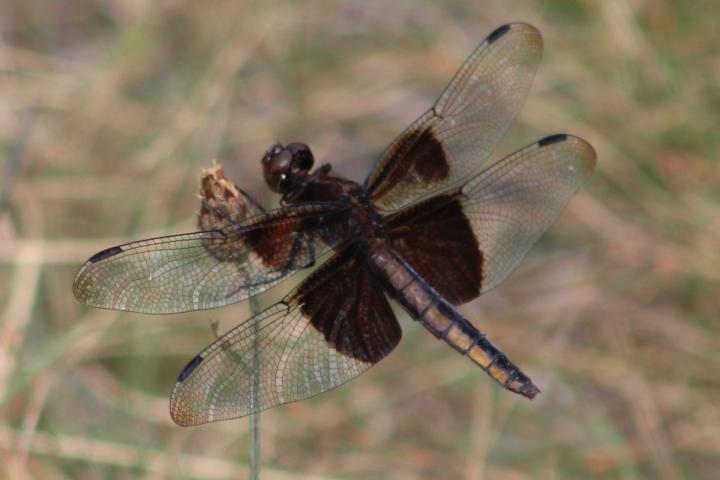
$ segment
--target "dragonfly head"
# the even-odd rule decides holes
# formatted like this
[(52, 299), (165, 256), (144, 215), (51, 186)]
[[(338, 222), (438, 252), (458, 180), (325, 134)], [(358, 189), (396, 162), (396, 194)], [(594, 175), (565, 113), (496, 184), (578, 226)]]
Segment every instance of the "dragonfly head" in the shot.
[(308, 175), (314, 163), (314, 158), (310, 149), (306, 144), (300, 143), (291, 143), (285, 146), (277, 142), (264, 155), (262, 162), (265, 180), (269, 188), (274, 192), (283, 194), (287, 194), (299, 186)]

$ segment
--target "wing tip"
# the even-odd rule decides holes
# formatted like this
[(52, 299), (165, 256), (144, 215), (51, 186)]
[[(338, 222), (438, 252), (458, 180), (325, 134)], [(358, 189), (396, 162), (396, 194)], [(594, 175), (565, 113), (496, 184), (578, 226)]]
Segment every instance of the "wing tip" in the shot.
[(597, 163), (597, 155), (595, 150), (591, 144), (582, 138), (569, 134), (562, 133), (558, 134), (549, 135), (537, 141), (537, 146), (540, 148), (559, 143), (569, 143), (578, 152), (577, 159), (584, 169), (590, 172), (594, 171)]
[(170, 401), (169, 410), (170, 416), (175, 424), (181, 427), (190, 427), (194, 426), (201, 425), (209, 422), (203, 421), (195, 421), (191, 415), (187, 415), (187, 413), (183, 407), (176, 400), (173, 393), (173, 396)]
[(199, 419), (192, 413), (193, 409), (189, 406), (187, 402), (182, 399), (178, 390), (184, 386), (183, 382), (199, 363), (196, 359), (201, 356), (199, 355), (191, 360), (182, 370), (174, 386), (170, 397), (169, 408), (169, 413), (171, 418), (176, 425), (183, 427), (188, 427), (200, 425), (207, 423), (207, 420)]
[(96, 263), (102, 260), (109, 258), (118, 254), (124, 251), (122, 247), (118, 246), (114, 246), (100, 251), (95, 254), (88, 259), (88, 263)]
[(588, 172), (593, 172), (597, 164), (597, 154), (593, 146), (583, 138), (571, 135), (567, 135), (568, 139), (575, 143), (577, 150), (582, 154), (578, 155), (578, 160)]
[(88, 280), (92, 280), (90, 276), (84, 275), (87, 269), (93, 267), (91, 266), (121, 253), (125, 250), (120, 246), (114, 246), (100, 251), (91, 256), (83, 265), (76, 275), (73, 284), (73, 294), (78, 301), (84, 304), (95, 307), (103, 307), (100, 305), (91, 304), (87, 294), (89, 288), (87, 284)]
[(538, 28), (529, 23), (523, 22), (509, 22), (498, 27), (494, 30), (486, 37), (485, 41), (490, 45), (496, 42), (510, 31), (516, 32), (525, 31), (526, 35), (531, 35), (540, 46), (542, 49), (543, 40), (542, 35)]
[(492, 44), (500, 38), (507, 32), (511, 29), (512, 24), (504, 24), (497, 28), (486, 37), (487, 44)]
[(89, 305), (88, 291), (85, 285), (87, 281), (87, 276), (83, 275), (86, 270), (91, 263), (89, 259), (81, 268), (76, 275), (73, 284), (73, 293), (77, 301), (83, 304)]
[(553, 144), (562, 142), (566, 140), (568, 136), (567, 134), (554, 134), (545, 137), (537, 141), (538, 147), (544, 147)]

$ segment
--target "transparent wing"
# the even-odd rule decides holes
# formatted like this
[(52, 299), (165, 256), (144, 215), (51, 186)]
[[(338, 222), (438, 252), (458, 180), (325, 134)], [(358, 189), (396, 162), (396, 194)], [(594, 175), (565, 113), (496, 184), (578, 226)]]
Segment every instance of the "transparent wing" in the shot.
[(344, 254), (334, 256), (283, 300), (230, 331), (189, 362), (179, 376), (171, 397), (170, 414), (177, 424), (187, 426), (240, 417), (278, 405), (310, 397), (338, 386), (352, 379), (383, 358), (396, 346), (401, 337), (401, 331), (386, 298), (365, 264), (353, 250), (346, 250)]
[(385, 217), (391, 244), (416, 271), (447, 300), (454, 304), (464, 303), (493, 288), (505, 279), (518, 265), (532, 246), (557, 218), (574, 194), (595, 169), (596, 157), (593, 147), (578, 137), (561, 134), (547, 137), (489, 166), (461, 187), (448, 190), (427, 200)]
[(489, 291), (506, 278), (518, 265), (532, 246), (557, 218), (575, 193), (590, 176), (596, 166), (596, 155), (592, 146), (581, 138), (565, 135), (554, 135), (539, 141), (515, 153), (493, 165), (465, 185), (462, 189), (464, 207), (477, 237), (480, 250), (483, 255), (481, 292)]
[(435, 191), (454, 185), (466, 176), (476, 171), (493, 150), (515, 118), (525, 100), (542, 53), (542, 37), (537, 29), (527, 24), (515, 23), (499, 27), (482, 42), (457, 73), (434, 106), (414, 123), (391, 144), (379, 160), (365, 182), (374, 203), (383, 210), (398, 209)]
[(103, 250), (92, 257), (81, 268), (74, 281), (74, 294), (80, 302), (96, 307), (155, 314), (164, 314), (219, 307), (240, 301), (267, 289), (298, 269), (312, 265), (317, 256), (345, 240), (341, 226), (349, 210), (344, 204), (323, 203), (284, 207), (216, 230), (168, 236), (133, 242)]

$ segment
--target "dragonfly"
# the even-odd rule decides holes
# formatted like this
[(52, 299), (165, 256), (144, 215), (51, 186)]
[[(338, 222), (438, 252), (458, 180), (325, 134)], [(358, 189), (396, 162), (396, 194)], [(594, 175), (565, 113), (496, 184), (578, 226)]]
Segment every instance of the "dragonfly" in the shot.
[(330, 163), (315, 167), (313, 151), (304, 143), (272, 144), (260, 161), (269, 190), (280, 195), (279, 208), (268, 210), (222, 177), (204, 190), (199, 232), (147, 239), (107, 248), (90, 257), (74, 279), (74, 294), (80, 302), (95, 307), (152, 314), (171, 314), (220, 307), (239, 302), (267, 290), (302, 269), (315, 269), (285, 297), (220, 336), (182, 368), (171, 394), (170, 415), (178, 425), (188, 426), (241, 417), (275, 406), (308, 398), (342, 385), (384, 359), (399, 343), (403, 334), (391, 305), (397, 304), (431, 334), (474, 362), (503, 388), (532, 400), (541, 390), (510, 358), (456, 308), (491, 290), (510, 275), (541, 235), (548, 229), (596, 167), (596, 155), (590, 143), (574, 135), (551, 134), (499, 160), (484, 164), (513, 122), (527, 96), (543, 50), (541, 33), (528, 23), (510, 23), (497, 28), (479, 44), (434, 104), (386, 148), (362, 184), (333, 174)]

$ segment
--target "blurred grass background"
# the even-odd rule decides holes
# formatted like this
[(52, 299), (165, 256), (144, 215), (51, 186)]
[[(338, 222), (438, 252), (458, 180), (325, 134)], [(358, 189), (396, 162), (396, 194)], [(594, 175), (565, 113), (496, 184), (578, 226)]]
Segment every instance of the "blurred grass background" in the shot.
[(475, 45), (499, 24), (520, 19), (538, 26), (545, 38), (545, 55), (524, 110), (497, 152), (505, 154), (546, 134), (565, 131), (588, 139), (599, 153), (598, 171), (520, 268), (501, 288), (463, 308), (544, 390), (533, 403), (501, 390), (481, 371), (404, 317), (404, 340), (396, 352), (359, 379), (317, 398), (266, 411), (262, 418), (262, 479), (391, 478), (395, 479), (716, 478), (720, 469), (720, 321), (720, 171), (718, 160), (720, 113), (720, 4), (714, 0), (500, 1), (219, 1), (79, 0), (71, 2), (4, 0), (0, 10), (0, 478), (245, 478), (248, 469), (248, 419), (185, 429), (173, 425), (167, 411), (168, 394), (181, 367), (213, 338), (209, 322), (217, 319), (224, 331), (248, 317), (247, 305), (185, 315), (145, 316), (84, 308), (72, 298), (71, 283), (80, 263), (98, 250), (130, 239), (195, 230), (199, 170), (217, 159), (236, 183), (272, 205), (261, 179), (260, 156), (274, 140), (307, 142), (318, 158), (354, 180), (362, 180), (381, 150), (434, 100)]

